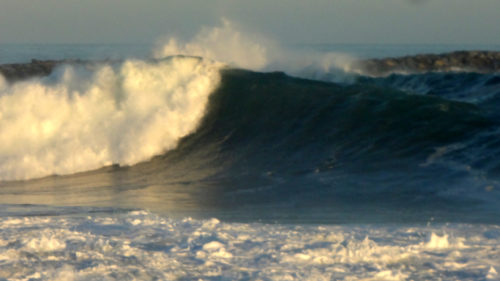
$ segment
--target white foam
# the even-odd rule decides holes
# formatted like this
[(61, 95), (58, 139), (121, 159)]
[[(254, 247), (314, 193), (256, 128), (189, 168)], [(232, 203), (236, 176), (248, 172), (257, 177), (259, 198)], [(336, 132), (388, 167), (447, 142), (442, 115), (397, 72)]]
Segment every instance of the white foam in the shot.
[(495, 268), (492, 266), (490, 266), (490, 267), (487, 274), (486, 279), (492, 280), (496, 280), (499, 277), (497, 272)]
[(439, 236), (434, 233), (432, 233), (430, 239), (425, 245), (426, 247), (436, 249), (447, 248), (451, 245), (450, 244), (448, 240), (448, 235)]
[[(497, 280), (500, 262), (499, 238), (488, 236), (491, 231), (498, 231), (498, 226), (476, 225), (453, 225), (428, 227), (380, 226), (310, 226), (227, 223), (214, 220), (176, 219), (160, 216), (143, 211), (136, 212), (67, 217), (23, 217), (23, 225), (14, 224), (12, 218), (0, 217), (0, 278), (11, 280), (119, 280), (213, 280), (392, 280), (427, 280), (431, 279), (450, 280)], [(447, 233), (440, 236), (434, 233)]]
[(55, 237), (53, 234), (45, 235), (44, 236), (43, 234), (38, 237), (33, 238), (28, 241), (26, 241), (26, 249), (29, 250), (37, 252), (43, 252), (58, 251), (63, 250), (66, 248), (66, 244)]
[(176, 57), (154, 63), (136, 60), (126, 61), (117, 65), (103, 65), (92, 68), (65, 66), (48, 77), (0, 86), (0, 179), (5, 180), (34, 178), (52, 174), (68, 174), (93, 169), (112, 164), (131, 165), (150, 158), (176, 146), (178, 140), (195, 129), (204, 112), (208, 97), (218, 84), (220, 64), (201, 59)]

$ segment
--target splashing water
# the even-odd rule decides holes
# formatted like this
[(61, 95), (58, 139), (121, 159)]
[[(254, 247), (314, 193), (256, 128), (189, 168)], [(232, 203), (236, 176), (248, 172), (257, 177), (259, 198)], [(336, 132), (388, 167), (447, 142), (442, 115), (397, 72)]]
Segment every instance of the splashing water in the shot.
[(250, 38), (258, 35), (244, 33), (237, 30), (233, 23), (224, 19), (221, 26), (217, 26), (212, 28), (204, 27), (199, 32), (190, 42), (184, 43), (175, 38), (170, 38), (166, 44), (160, 47), (154, 52), (154, 57), (159, 58), (181, 54), (186, 55), (203, 57), (223, 62), (240, 67), (251, 69), (261, 69), (268, 64), (268, 51), (265, 46), (256, 42)]
[(232, 66), (258, 71), (284, 71), (289, 74), (305, 78), (318, 79), (332, 81), (343, 81), (359, 70), (355, 68), (356, 59), (349, 55), (336, 52), (329, 52), (321, 53), (295, 49), (285, 48), (272, 40), (262, 35), (246, 31), (242, 31), (240, 27), (227, 19), (221, 19), (221, 25), (213, 27), (204, 27), (187, 43), (175, 38), (171, 38), (155, 49), (153, 57), (160, 58), (180, 54), (207, 58), (226, 63)]
[(143, 161), (175, 147), (178, 139), (193, 131), (203, 115), (208, 96), (219, 83), (219, 64), (200, 59), (176, 57), (153, 63), (141, 61), (126, 61), (117, 65), (103, 65), (89, 68), (73, 66), (62, 67), (50, 76), (9, 85), (0, 79), (0, 143), (0, 179), (5, 180), (33, 178), (53, 174), (66, 174), (93, 169), (112, 164), (129, 165)]

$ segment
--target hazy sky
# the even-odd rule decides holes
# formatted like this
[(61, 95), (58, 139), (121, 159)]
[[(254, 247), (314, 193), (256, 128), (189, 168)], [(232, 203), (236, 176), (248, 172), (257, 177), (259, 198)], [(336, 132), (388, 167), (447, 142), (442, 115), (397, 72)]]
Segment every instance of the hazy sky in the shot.
[(285, 43), (413, 43), (468, 44), (500, 44), (500, 0), (308, 0), (141, 0), (0, 0), (0, 43), (152, 43), (158, 39), (170, 35), (189, 37), (196, 33), (201, 26), (212, 26), (220, 23), (220, 19), (224, 17), (249, 29), (263, 34)]

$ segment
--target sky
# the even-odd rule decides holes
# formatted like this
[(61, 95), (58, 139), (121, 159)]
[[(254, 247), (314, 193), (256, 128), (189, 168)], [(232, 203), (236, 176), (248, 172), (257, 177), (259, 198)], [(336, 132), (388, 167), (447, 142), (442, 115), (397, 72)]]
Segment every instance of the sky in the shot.
[(303, 0), (136, 0), (0, 0), (0, 43), (127, 43), (148, 44), (169, 36), (190, 38), (203, 26), (213, 26), (219, 24), (222, 18), (230, 20), (249, 30), (262, 34), (277, 41), (289, 44), (350, 43), (406, 44), (500, 44), (500, 0)]

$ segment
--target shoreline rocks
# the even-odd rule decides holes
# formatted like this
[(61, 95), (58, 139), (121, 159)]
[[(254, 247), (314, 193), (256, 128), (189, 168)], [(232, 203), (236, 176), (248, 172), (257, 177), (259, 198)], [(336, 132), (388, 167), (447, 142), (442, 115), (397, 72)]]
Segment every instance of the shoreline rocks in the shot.
[(28, 63), (22, 63), (6, 64), (0, 65), (0, 75), (4, 77), (8, 82), (14, 82), (35, 77), (39, 77), (48, 76), (57, 66), (65, 64), (74, 65), (91, 65), (97, 62), (92, 61), (76, 60), (41, 60), (33, 59)]
[(492, 51), (456, 51), (454, 52), (439, 54), (421, 54), (417, 55), (391, 58), (374, 59), (370, 59), (358, 62), (357, 66), (361, 73), (376, 76), (384, 76), (395, 72), (406, 73), (439, 72), (461, 71), (485, 73), (489, 73), (500, 72), (500, 52)]
[(15, 81), (29, 78), (39, 76), (45, 76), (50, 74), (56, 66), (65, 62), (66, 61), (59, 61), (51, 60), (43, 61), (34, 59), (29, 63), (24, 63), (8, 64), (0, 65), (0, 73), (3, 77), (9, 81)]

